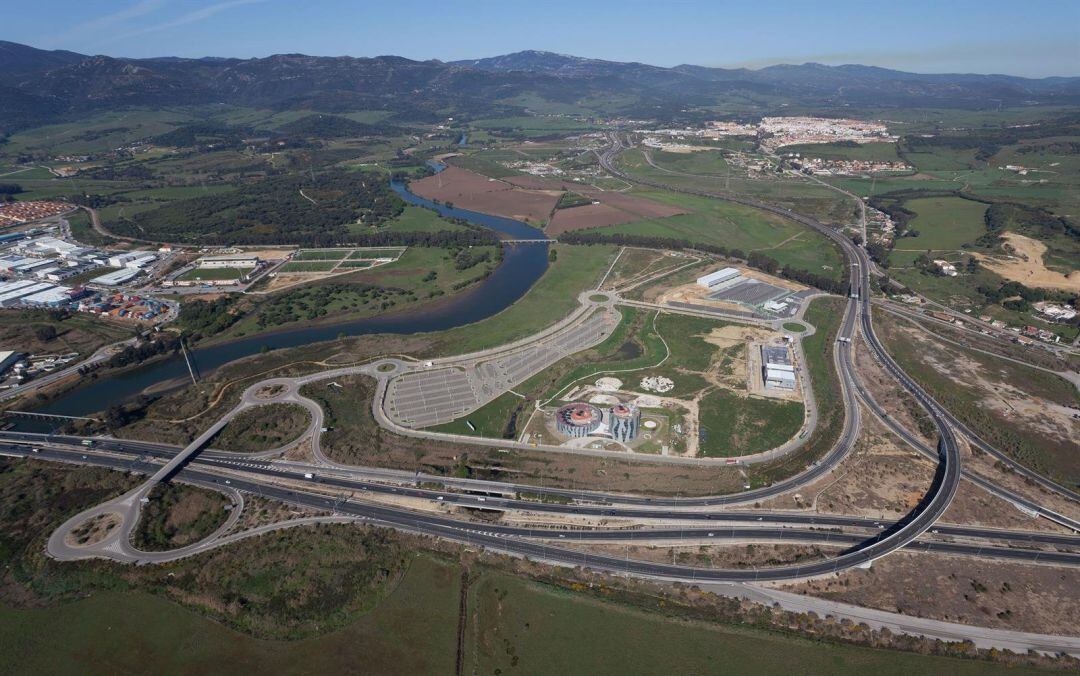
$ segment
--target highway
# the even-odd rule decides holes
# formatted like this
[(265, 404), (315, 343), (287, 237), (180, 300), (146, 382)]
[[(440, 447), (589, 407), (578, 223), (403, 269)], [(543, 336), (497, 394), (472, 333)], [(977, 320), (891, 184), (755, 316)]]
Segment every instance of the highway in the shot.
[[(856, 373), (853, 364), (851, 341), (860, 330), (870, 349), (885, 369), (927, 409), (939, 430), (938, 471), (930, 491), (919, 506), (900, 521), (882, 527), (835, 558), (798, 565), (782, 566), (754, 572), (754, 580), (783, 580), (816, 576), (870, 563), (874, 559), (911, 544), (938, 520), (950, 504), (960, 478), (959, 449), (945, 412), (913, 381), (896, 366), (876, 338), (871, 321), (868, 264), (865, 253), (844, 236), (813, 220), (783, 209), (736, 197), (703, 193), (707, 197), (725, 199), (774, 212), (820, 231), (838, 244), (847, 256), (851, 278), (851, 294), (844, 315), (834, 356), (840, 376), (847, 415), (840, 439), (826, 458), (797, 477), (757, 491), (757, 495), (726, 496), (741, 501), (777, 495), (829, 471), (852, 446), (859, 429)], [(302, 383), (331, 377), (340, 370), (294, 379), (275, 379), (249, 387), (240, 406), (226, 417), (225, 421), (246, 405), (251, 404), (250, 393), (269, 383), (286, 385), (287, 394), (293, 398)], [(185, 467), (211, 435), (205, 434), (184, 451), (166, 460), (166, 465), (155, 472), (157, 478), (176, 471), (205, 471)], [(621, 562), (620, 570), (652, 576), (679, 578), (679, 568), (650, 568), (646, 562)], [(555, 511), (552, 506), (493, 497), (489, 504), (487, 498), (473, 496), (474, 500), (499, 509), (527, 509), (535, 511), (538, 504)], [(621, 175), (612, 165), (612, 159), (624, 147), (617, 137), (612, 137), (612, 145), (601, 157), (601, 166), (617, 175)], [(745, 570), (711, 570), (704, 573), (714, 580), (746, 580)], [(281, 471), (264, 464), (248, 463), (237, 470), (280, 474)], [(583, 515), (598, 508), (579, 505), (568, 505), (566, 513)], [(124, 518), (130, 522), (137, 517), (138, 503), (128, 501)], [(201, 465), (229, 463), (226, 459), (209, 455), (200, 460)], [(319, 477), (324, 484), (354, 481), (346, 478)], [(262, 491), (285, 491), (284, 496), (293, 493), (284, 488), (263, 486)], [(618, 509), (618, 516), (633, 516), (633, 509)], [(395, 362), (390, 370), (396, 374), (404, 363)], [(657, 513), (654, 502), (647, 511), (654, 519)], [(603, 516), (615, 516), (615, 510), (609, 507)], [(561, 560), (563, 564), (574, 565), (573, 558)], [(405, 489), (390, 486), (391, 493)], [(532, 555), (525, 549), (516, 554)]]
[[(331, 495), (211, 472), (189, 466), (176, 473), (175, 479), (228, 492), (240, 492), (341, 515), (536, 559), (534, 543), (522, 549), (506, 538), (574, 543), (672, 544), (672, 540), (688, 543), (729, 542), (776, 542), (856, 547), (867, 539), (865, 534), (837, 532), (834, 527), (842, 522), (873, 530), (870, 519), (835, 517), (799, 519), (797, 515), (744, 513), (719, 515), (726, 521), (752, 523), (756, 525), (733, 527), (718, 523), (705, 527), (597, 528), (542, 528), (470, 522), (451, 517), (362, 501), (342, 494)], [(942, 525), (934, 535), (1001, 541), (995, 544), (926, 540), (909, 543), (907, 550), (1080, 567), (1080, 553), (1018, 548), (1027, 544), (1080, 548), (1080, 537)], [(0, 446), (0, 453), (11, 456), (91, 465), (146, 474), (159, 470), (159, 465), (136, 459), (130, 460), (76, 450), (42, 449), (36, 453), (24, 446)], [(767, 569), (729, 571), (662, 565), (663, 575), (671, 579), (695, 580), (746, 580), (749, 572), (754, 580), (778, 579)], [(141, 552), (122, 540), (119, 553), (129, 562), (159, 563), (190, 556), (217, 546), (215, 535), (179, 551)], [(59, 558), (71, 559), (100, 557), (96, 549), (65, 546), (61, 537), (50, 543), (50, 552)], [(571, 565), (590, 554), (540, 545), (546, 560)], [(589, 567), (610, 572), (625, 572), (627, 564), (641, 563), (599, 556)], [(382, 487), (386, 492), (430, 498), (432, 492)], [(777, 527), (772, 523), (811, 524), (817, 528)], [(610, 558), (619, 565), (603, 566), (604, 558)], [(114, 501), (130, 505), (136, 501), (122, 498)], [(216, 535), (224, 534), (229, 529), (222, 525)], [(115, 511), (115, 506), (100, 511)], [(484, 508), (482, 503), (468, 503)], [(832, 559), (821, 563), (831, 565)]]

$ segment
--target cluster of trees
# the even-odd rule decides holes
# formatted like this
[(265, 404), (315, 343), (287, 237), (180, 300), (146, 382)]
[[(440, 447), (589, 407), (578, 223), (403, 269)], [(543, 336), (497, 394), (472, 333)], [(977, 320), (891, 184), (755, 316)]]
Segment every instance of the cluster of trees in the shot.
[(383, 310), (390, 308), (401, 298), (414, 299), (415, 295), (403, 289), (362, 283), (332, 283), (299, 288), (282, 294), (261, 305), (255, 320), (261, 329), (304, 320), (311, 321), (327, 315), (329, 311), (346, 313), (350, 311), (373, 308)]
[(314, 175), (298, 174), (268, 177), (230, 192), (172, 201), (155, 209), (133, 215), (129, 220), (115, 224), (116, 230), (136, 236), (169, 241), (210, 243), (273, 244), (288, 243), (309, 246), (327, 246), (344, 243), (354, 238), (347, 226), (353, 223), (378, 225), (401, 214), (404, 204), (381, 177), (368, 173), (351, 173), (339, 169)]
[(180, 350), (180, 338), (173, 334), (160, 335), (152, 340), (140, 342), (135, 346), (128, 346), (105, 362), (106, 366), (116, 368), (141, 363), (146, 360), (159, 355)]
[(308, 136), (323, 139), (363, 136), (390, 136), (404, 133), (401, 128), (388, 125), (373, 125), (361, 123), (348, 118), (335, 115), (319, 114), (312, 114), (292, 121), (278, 127), (278, 131), (290, 135)]
[(991, 204), (985, 212), (984, 219), (987, 229), (992, 233), (996, 233), (1008, 228), (1041, 230), (1053, 233), (1063, 233), (1080, 239), (1080, 227), (1064, 217), (1057, 216), (1044, 209), (1015, 203), (1002, 202)]
[(23, 192), (22, 186), (16, 183), (0, 183), (0, 195), (14, 195)]
[(454, 256), (454, 265), (455, 269), (461, 271), (469, 269), (483, 262), (491, 260), (491, 254), (490, 250), (482, 250), (470, 248), (461, 248)]
[(350, 236), (347, 244), (359, 246), (411, 246), (449, 248), (477, 246), (491, 246), (498, 245), (499, 239), (494, 233), (485, 229), (472, 229), (464, 231), (408, 232), (378, 231)]
[[(977, 291), (990, 303), (997, 304), (1002, 304), (1006, 307), (1023, 311), (1031, 310), (1031, 303), (1043, 301), (1051, 301), (1074, 305), (1080, 302), (1080, 296), (1065, 291), (1061, 291), (1027, 287), (1023, 284), (1015, 281), (1008, 281), (996, 287), (981, 285), (977, 287)], [(1013, 300), (1012, 308), (1008, 303)]]
[(759, 252), (752, 252), (748, 255), (740, 249), (729, 249), (725, 247), (695, 242), (686, 239), (624, 234), (623, 233), (603, 234), (585, 231), (575, 231), (560, 235), (560, 241), (569, 244), (610, 244), (662, 249), (683, 250), (690, 249), (718, 255), (726, 258), (743, 261), (748, 265), (769, 274), (775, 274), (784, 278), (833, 293), (846, 295), (849, 287), (845, 274), (842, 280), (837, 280), (804, 270), (782, 265), (776, 260)]
[(125, 180), (130, 181), (141, 181), (152, 180), (158, 177), (154, 173), (143, 164), (138, 163), (117, 166), (112, 165), (96, 168), (87, 173), (86, 177), (97, 180), (121, 181)]
[(156, 145), (183, 148), (191, 148), (213, 144), (218, 149), (226, 147), (238, 147), (242, 145), (242, 140), (253, 135), (251, 129), (231, 126), (213, 122), (198, 122), (181, 126), (163, 134), (158, 135), (149, 139)]
[(241, 314), (234, 309), (235, 302), (234, 298), (229, 296), (223, 296), (211, 301), (197, 299), (183, 303), (177, 322), (178, 326), (184, 331), (190, 334), (195, 341), (204, 336), (212, 336), (227, 329), (240, 319)]
[(975, 157), (976, 161), (987, 161), (1005, 146), (1013, 145), (1025, 140), (1061, 136), (1074, 136), (1080, 133), (1080, 118), (1074, 114), (1044, 124), (976, 129), (955, 133), (940, 134), (932, 136), (905, 136), (900, 144), (901, 156), (907, 151), (916, 152), (928, 152), (936, 148), (946, 148), (952, 150), (976, 150)]

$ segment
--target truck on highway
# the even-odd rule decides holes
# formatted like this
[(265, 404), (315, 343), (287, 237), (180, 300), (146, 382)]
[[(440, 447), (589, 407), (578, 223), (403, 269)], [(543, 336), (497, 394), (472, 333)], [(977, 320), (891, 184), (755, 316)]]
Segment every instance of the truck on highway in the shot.
[(312, 479), (313, 477), (313, 473), (304, 473), (304, 478), (307, 479)]
[(82, 445), (86, 447), (91, 447), (94, 445), (94, 441), (91, 439), (83, 439), (81, 442)]

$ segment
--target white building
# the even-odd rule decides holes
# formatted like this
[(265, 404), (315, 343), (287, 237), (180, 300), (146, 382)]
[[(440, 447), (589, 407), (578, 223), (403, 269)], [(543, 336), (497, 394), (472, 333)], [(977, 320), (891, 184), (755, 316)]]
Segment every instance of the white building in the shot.
[(697, 279), (697, 284), (705, 288), (710, 289), (726, 282), (729, 282), (741, 276), (741, 272), (737, 268), (728, 267), (723, 269), (710, 273)]
[(763, 377), (765, 388), (789, 390), (794, 390), (796, 386), (795, 370), (791, 358), (789, 348), (785, 346), (774, 346), (762, 345), (761, 350)]
[(221, 256), (210, 256), (201, 258), (197, 262), (198, 268), (253, 268), (258, 266), (260, 260), (257, 256), (245, 255), (225, 255)]
[(91, 282), (97, 284), (108, 286), (123, 284), (135, 278), (141, 274), (141, 269), (125, 267), (113, 272), (93, 278)]
[(939, 259), (932, 261), (942, 275), (953, 277), (957, 276), (958, 273), (954, 265), (944, 260)]

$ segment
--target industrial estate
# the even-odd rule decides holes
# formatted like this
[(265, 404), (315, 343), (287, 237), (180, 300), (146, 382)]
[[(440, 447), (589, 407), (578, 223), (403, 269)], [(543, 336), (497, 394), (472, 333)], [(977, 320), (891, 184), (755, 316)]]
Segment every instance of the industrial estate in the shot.
[(8, 560), (0, 579), (0, 639), (13, 649), (11, 672), (358, 671), (368, 673), (726, 673), (726, 659), (738, 673), (1023, 673), (1080, 668), (1080, 116), (1080, 78), (925, 75), (862, 67), (666, 68), (534, 52), (457, 62), (279, 56), (266, 59), (116, 59), (0, 42), (0, 88), (20, 104), (0, 105), (0, 544)]

